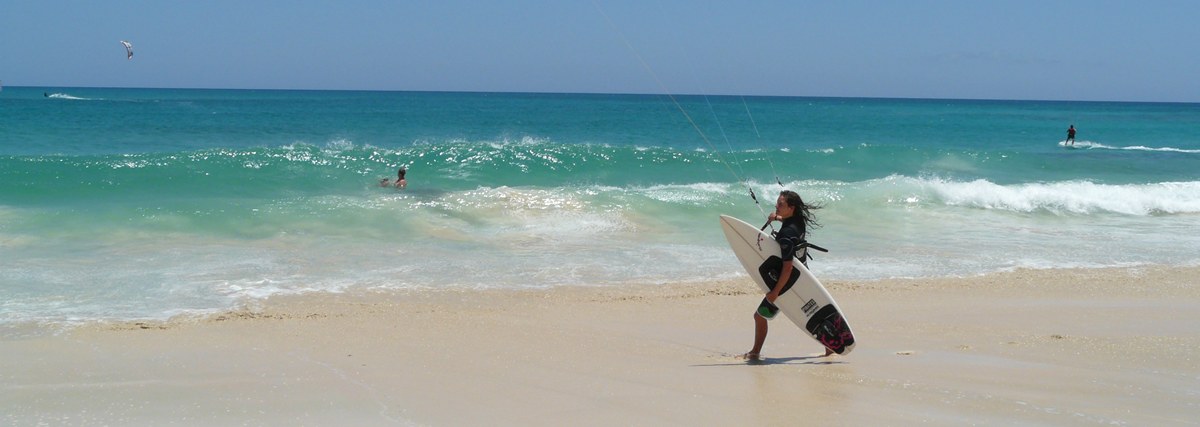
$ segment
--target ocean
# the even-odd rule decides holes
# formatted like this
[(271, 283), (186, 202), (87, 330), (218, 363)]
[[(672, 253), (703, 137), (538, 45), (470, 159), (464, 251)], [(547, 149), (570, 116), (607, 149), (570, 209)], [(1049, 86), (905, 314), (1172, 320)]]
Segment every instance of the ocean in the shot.
[[(65, 88), (7, 87), (0, 91), (0, 327), (153, 319), (226, 310), (280, 294), (355, 290), (506, 289), (645, 284), (744, 277), (718, 226), (719, 213), (761, 224), (783, 187), (823, 206), (808, 240), (831, 250), (809, 262), (816, 276), (829, 280), (970, 276), (1008, 270), (1200, 264), (1200, 104), (634, 95)], [(407, 190), (379, 186), (407, 167)], [(1074, 148), (1061, 146), (1069, 124), (1079, 130)]]

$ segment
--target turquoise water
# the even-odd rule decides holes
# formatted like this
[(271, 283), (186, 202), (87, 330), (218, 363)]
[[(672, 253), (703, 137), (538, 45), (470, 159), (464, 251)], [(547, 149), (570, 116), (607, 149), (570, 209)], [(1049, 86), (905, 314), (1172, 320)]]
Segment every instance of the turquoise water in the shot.
[[(972, 275), (1015, 268), (1108, 267), (1152, 264), (1196, 265), (1200, 258), (1200, 104), (1175, 104), (618, 95), (38, 88), (4, 87), (0, 100), (0, 323), (162, 318), (180, 313), (219, 310), (280, 293), (355, 289), (512, 288), (660, 282), (742, 276), (719, 230), (717, 216), (724, 213), (761, 223), (782, 185), (824, 205), (811, 241), (831, 249), (811, 263), (818, 277), (836, 279)], [(409, 189), (381, 188), (377, 181), (407, 166)], [(1075, 149), (1059, 146), (1070, 123), (1080, 129)]]

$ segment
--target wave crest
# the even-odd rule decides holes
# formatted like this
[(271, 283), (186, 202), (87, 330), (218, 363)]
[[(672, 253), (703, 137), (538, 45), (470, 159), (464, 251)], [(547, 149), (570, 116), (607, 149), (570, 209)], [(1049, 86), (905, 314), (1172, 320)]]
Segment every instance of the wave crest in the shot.
[(1116, 185), (1095, 183), (1088, 181), (1073, 181), (1003, 185), (984, 180), (976, 180), (968, 182), (956, 182), (937, 179), (913, 179), (913, 184), (945, 205), (1023, 212), (1045, 211), (1060, 214), (1088, 214), (1104, 212), (1140, 216), (1152, 215), (1200, 213), (1200, 182), (1172, 182)]

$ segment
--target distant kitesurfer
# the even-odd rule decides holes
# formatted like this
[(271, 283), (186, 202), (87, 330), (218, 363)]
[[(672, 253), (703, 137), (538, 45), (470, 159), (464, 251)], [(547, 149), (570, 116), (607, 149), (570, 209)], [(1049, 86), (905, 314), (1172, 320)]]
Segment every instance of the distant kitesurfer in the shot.
[(1069, 145), (1073, 145), (1075, 141), (1076, 130), (1072, 124), (1067, 131), (1067, 138), (1065, 142)]
[[(805, 204), (797, 192), (785, 190), (779, 194), (774, 212), (769, 215), (768, 221), (782, 221), (782, 225), (775, 237), (781, 248), (781, 266), (775, 283), (771, 284), (772, 290), (767, 293), (754, 314), (755, 327), (754, 347), (742, 357), (748, 360), (759, 360), (761, 350), (768, 332), (768, 319), (763, 315), (772, 316), (779, 310), (773, 303), (777, 298), (791, 288), (789, 280), (793, 274), (800, 274), (793, 267), (791, 260), (798, 255), (804, 263), (803, 245), (808, 228), (820, 227), (811, 211), (822, 208), (818, 205)], [(825, 357), (833, 354), (833, 350), (826, 348)]]

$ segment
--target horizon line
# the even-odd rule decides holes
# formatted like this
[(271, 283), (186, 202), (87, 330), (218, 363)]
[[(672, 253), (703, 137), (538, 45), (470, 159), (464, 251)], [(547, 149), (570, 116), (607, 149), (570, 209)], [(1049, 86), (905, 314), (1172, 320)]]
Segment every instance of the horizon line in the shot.
[(463, 90), (417, 90), (395, 89), (327, 89), (293, 88), (177, 87), (148, 87), (92, 86), (27, 86), (13, 85), (0, 88), (79, 89), (123, 89), (146, 90), (166, 90), (259, 91), (357, 92), (435, 93), (537, 95), (599, 95), (634, 96), (667, 96), (690, 97), (716, 96), (725, 97), (778, 98), (821, 99), (905, 100), (946, 101), (1034, 102), (1071, 102), (1096, 103), (1184, 104), (1200, 104), (1200, 101), (1149, 101), (1084, 99), (1080, 100), (1060, 99), (1014, 99), (992, 98), (965, 98), (886, 96), (807, 95), (762, 95), (756, 94), (692, 93), (584, 92), (516, 91), (497, 90), (493, 91)]

